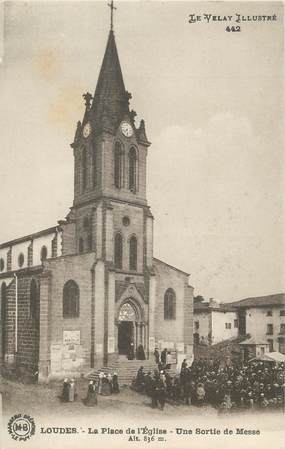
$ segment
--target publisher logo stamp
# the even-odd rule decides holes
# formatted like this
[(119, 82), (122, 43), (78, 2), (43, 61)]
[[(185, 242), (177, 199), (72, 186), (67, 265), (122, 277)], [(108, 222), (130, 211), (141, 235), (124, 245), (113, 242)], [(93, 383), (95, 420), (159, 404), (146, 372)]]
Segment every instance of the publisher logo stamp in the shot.
[(24, 441), (28, 440), (31, 436), (35, 434), (35, 426), (34, 419), (32, 418), (28, 415), (17, 414), (10, 418), (9, 422), (8, 423), (8, 431), (11, 436), (14, 440), (20, 441)]

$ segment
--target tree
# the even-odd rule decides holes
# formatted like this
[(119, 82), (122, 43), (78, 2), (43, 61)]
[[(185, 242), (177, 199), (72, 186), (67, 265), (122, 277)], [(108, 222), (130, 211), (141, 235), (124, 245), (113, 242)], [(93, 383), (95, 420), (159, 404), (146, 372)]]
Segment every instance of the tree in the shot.
[(198, 296), (194, 296), (194, 303), (200, 303), (204, 301), (205, 300), (203, 296), (201, 295), (196, 295)]

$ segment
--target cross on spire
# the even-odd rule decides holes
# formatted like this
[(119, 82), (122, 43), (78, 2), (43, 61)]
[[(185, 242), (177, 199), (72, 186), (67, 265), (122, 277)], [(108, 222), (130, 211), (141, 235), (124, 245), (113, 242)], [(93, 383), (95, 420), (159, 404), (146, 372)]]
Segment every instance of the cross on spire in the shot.
[(111, 14), (111, 23), (110, 28), (112, 32), (113, 30), (113, 11), (117, 9), (114, 5), (114, 4), (113, 0), (111, 0), (111, 3), (108, 3), (109, 8), (110, 6)]

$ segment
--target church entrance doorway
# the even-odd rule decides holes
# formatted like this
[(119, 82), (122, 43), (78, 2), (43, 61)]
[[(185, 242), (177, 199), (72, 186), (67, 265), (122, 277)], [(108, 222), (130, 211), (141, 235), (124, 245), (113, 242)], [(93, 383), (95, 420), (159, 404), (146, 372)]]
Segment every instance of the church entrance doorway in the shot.
[(118, 321), (118, 351), (119, 355), (125, 355), (130, 359), (134, 359), (137, 354), (137, 350), (139, 346), (145, 350), (146, 341), (146, 337), (145, 324), (141, 319), (141, 312), (139, 307), (134, 304), (134, 300), (130, 299), (123, 303), (119, 310)]
[(120, 323), (119, 321), (118, 336), (118, 346), (119, 354), (122, 355), (127, 355), (127, 357), (130, 353), (131, 347), (132, 342), (133, 344), (133, 323), (130, 321), (121, 321)]

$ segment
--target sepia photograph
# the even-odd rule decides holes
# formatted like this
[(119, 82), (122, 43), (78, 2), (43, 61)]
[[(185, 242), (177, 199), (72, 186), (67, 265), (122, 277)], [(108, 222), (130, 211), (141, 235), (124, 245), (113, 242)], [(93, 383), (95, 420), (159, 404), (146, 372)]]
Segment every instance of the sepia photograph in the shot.
[(88, 0), (5, 1), (0, 2), (0, 118), (1, 122), (0, 271), (0, 448), (126, 449), (132, 447), (191, 449), (213, 449), (226, 445), (234, 449), (284, 448), (285, 376), (284, 117), (284, 6), (283, 2), (228, 1)]

